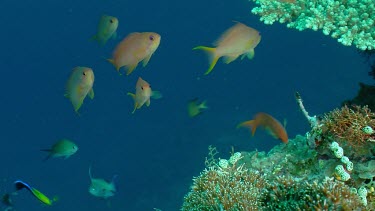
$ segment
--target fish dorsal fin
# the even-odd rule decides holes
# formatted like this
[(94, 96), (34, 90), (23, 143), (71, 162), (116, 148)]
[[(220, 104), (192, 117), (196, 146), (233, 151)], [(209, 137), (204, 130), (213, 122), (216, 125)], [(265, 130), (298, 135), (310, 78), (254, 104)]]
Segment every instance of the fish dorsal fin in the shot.
[(242, 23), (236, 22), (237, 23), (233, 26), (229, 28), (224, 32), (221, 35), (218, 39), (214, 41), (213, 45), (215, 46), (219, 46), (221, 43), (222, 42), (230, 37), (231, 34), (234, 33), (234, 32), (237, 27), (235, 26), (239, 25), (243, 25)]
[(92, 180), (91, 168), (91, 164), (89, 167), (89, 175), (91, 182)]
[(283, 126), (286, 131), (287, 122), (287, 119), (285, 117), (283, 120)]

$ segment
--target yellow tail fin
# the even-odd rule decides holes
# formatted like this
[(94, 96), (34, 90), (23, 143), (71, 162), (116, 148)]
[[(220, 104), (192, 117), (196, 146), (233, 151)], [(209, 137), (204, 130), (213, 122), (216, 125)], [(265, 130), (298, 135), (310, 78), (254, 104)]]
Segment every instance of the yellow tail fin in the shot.
[(220, 57), (215, 54), (216, 50), (216, 48), (207, 47), (203, 46), (198, 46), (192, 49), (195, 50), (202, 50), (206, 52), (209, 56), (210, 67), (209, 68), (205, 73), (205, 75), (209, 74), (213, 69), (217, 62)]

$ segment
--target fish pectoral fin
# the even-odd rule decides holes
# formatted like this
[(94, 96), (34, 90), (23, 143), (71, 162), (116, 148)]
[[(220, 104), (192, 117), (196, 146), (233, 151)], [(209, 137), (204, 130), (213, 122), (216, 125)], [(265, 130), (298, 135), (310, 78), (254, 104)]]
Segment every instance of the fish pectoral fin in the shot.
[(161, 92), (159, 91), (152, 91), (151, 96), (152, 99), (161, 99), (163, 96)]
[(93, 88), (91, 88), (88, 94), (91, 100), (92, 99), (94, 98), (94, 93)]
[(127, 70), (126, 75), (128, 75), (132, 73), (137, 66), (137, 62), (136, 64), (130, 65), (127, 67)]
[(147, 56), (142, 62), (144, 68), (148, 63), (152, 55), (151, 53), (149, 56)]
[(226, 56), (222, 59), (224, 59), (224, 63), (227, 64), (228, 64), (237, 59), (238, 57), (238, 55), (234, 55), (236, 56)]
[(254, 49), (251, 49), (247, 54), (247, 58), (251, 60), (252, 59), (253, 59), (255, 54)]
[(112, 34), (111, 39), (117, 39), (117, 32), (116, 31)]
[(148, 108), (150, 105), (150, 99), (148, 99), (145, 103)]
[(263, 128), (267, 131), (266, 132), (274, 138), (277, 139), (279, 138), (275, 132), (270, 128), (268, 127)]
[(135, 94), (128, 92), (127, 95), (133, 97), (131, 98), (135, 99)]

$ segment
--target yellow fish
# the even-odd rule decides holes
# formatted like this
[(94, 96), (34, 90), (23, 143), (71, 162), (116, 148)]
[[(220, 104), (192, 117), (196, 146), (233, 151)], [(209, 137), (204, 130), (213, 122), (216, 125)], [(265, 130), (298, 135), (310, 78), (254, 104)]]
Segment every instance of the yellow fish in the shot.
[(66, 92), (65, 96), (70, 99), (73, 105), (74, 109), (77, 113), (87, 95), (92, 99), (94, 98), (93, 83), (94, 85), (94, 74), (92, 69), (87, 67), (75, 67), (72, 72), (70, 76), (66, 85)]
[(228, 64), (233, 61), (237, 59), (242, 54), (241, 60), (246, 56), (251, 60), (254, 56), (254, 49), (259, 43), (261, 39), (260, 33), (256, 30), (241, 23), (237, 22), (235, 25), (225, 31), (221, 36), (214, 44), (215, 48), (200, 46), (193, 48), (193, 50), (202, 50), (206, 51), (209, 55), (210, 59), (210, 65), (209, 69), (205, 73), (205, 75), (209, 74), (213, 69), (217, 62), (220, 57), (224, 57), (224, 63)]
[(159, 34), (152, 32), (146, 32), (138, 33), (140, 32), (135, 32), (130, 34), (126, 37), (118, 44), (113, 53), (113, 59), (106, 59), (114, 65), (117, 71), (119, 71), (121, 67), (125, 67), (127, 70), (127, 75), (131, 74), (133, 70), (137, 67), (138, 64), (141, 60), (143, 63), (143, 67), (146, 66), (154, 52), (156, 51), (160, 43), (161, 36)]
[(209, 108), (206, 106), (206, 101), (204, 101), (200, 103), (198, 102), (198, 98), (196, 98), (194, 99), (189, 101), (188, 104), (188, 113), (190, 117), (194, 117), (202, 113), (203, 109), (204, 110)]
[(97, 30), (97, 34), (92, 37), (92, 39), (97, 41), (100, 45), (105, 45), (106, 42), (111, 38), (116, 38), (117, 34), (116, 31), (118, 27), (119, 22), (117, 18), (112, 16), (104, 15), (102, 15), (99, 22)]
[(52, 205), (54, 201), (57, 201), (57, 197), (55, 197), (52, 199), (50, 199), (45, 195), (38, 190), (32, 187), (28, 184), (22, 181), (18, 180), (14, 182), (15, 186), (17, 191), (22, 189), (25, 188), (30, 191), (33, 195), (35, 197), (41, 202), (44, 204), (48, 205)]
[(42, 149), (42, 151), (46, 151), (49, 152), (49, 153), (45, 160), (49, 159), (51, 157), (65, 157), (65, 159), (69, 158), (71, 155), (75, 154), (78, 150), (78, 146), (73, 142), (69, 140), (63, 139), (54, 144), (50, 149)]
[(140, 77), (139, 77), (137, 82), (136, 85), (136, 92), (135, 94), (128, 92), (130, 93), (126, 93), (134, 99), (134, 109), (132, 113), (134, 113), (136, 109), (140, 109), (145, 103), (148, 107), (150, 104), (150, 100), (151, 96), (153, 99), (158, 99), (162, 97), (161, 93), (157, 91), (152, 91), (150, 84), (144, 80)]

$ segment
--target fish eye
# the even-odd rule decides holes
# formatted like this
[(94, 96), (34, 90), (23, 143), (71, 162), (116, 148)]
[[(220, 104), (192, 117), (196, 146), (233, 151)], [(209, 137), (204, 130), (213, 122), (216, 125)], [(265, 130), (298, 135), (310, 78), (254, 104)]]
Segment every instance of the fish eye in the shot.
[(149, 38), (152, 42), (154, 40), (154, 36), (152, 35), (151, 34)]
[(85, 77), (86, 73), (85, 72), (82, 73)]
[(110, 19), (110, 23), (113, 23), (114, 22), (113, 19)]
[(141, 85), (141, 89), (143, 90), (144, 89)]

